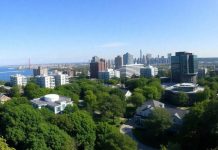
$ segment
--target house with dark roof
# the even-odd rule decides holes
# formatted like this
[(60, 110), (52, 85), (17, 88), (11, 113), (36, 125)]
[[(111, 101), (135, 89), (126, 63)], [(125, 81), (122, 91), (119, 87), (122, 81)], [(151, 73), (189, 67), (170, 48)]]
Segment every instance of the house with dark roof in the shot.
[(142, 106), (138, 107), (134, 116), (134, 122), (136, 126), (140, 127), (141, 126), (142, 128), (144, 120), (150, 115), (155, 108), (162, 108), (169, 112), (171, 114), (171, 118), (173, 123), (173, 126), (178, 126), (182, 125), (183, 121), (183, 117), (189, 112), (187, 110), (183, 110), (170, 105), (167, 105), (161, 102), (154, 100), (148, 100), (150, 101), (146, 101)]

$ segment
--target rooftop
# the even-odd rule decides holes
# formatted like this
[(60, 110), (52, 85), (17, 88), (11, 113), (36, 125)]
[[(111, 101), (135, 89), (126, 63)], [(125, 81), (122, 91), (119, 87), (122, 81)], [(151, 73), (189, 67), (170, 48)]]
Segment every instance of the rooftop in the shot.
[[(188, 112), (187, 110), (183, 110), (173, 106), (165, 104), (161, 102), (154, 100), (148, 100), (150, 101), (146, 101), (142, 106), (137, 108), (137, 112), (146, 111), (144, 110), (156, 108), (161, 108), (165, 109), (173, 116), (175, 115), (177, 118), (182, 119)], [(137, 115), (139, 115), (138, 113)]]
[(71, 102), (71, 98), (66, 97), (57, 95), (58, 94), (50, 94), (46, 95), (44, 97), (38, 98), (37, 98), (30, 101), (40, 107), (43, 106), (48, 106), (46, 105), (53, 107), (57, 106), (61, 104), (61, 102), (65, 102), (67, 103)]
[(162, 84), (162, 87), (166, 90), (171, 91), (175, 93), (182, 92), (184, 92), (188, 94), (194, 93), (202, 91), (204, 91), (204, 88), (198, 85), (199, 84), (189, 83), (179, 83), (175, 84), (176, 83), (172, 84)]

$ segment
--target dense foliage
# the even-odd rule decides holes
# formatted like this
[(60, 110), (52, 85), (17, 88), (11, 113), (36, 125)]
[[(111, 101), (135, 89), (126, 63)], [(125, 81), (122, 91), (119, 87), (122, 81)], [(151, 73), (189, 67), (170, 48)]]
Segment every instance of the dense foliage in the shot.
[(66, 150), (75, 149), (75, 144), (73, 139), (65, 132), (61, 130), (56, 126), (50, 124), (45, 121), (42, 117), (39, 111), (36, 110), (23, 99), (18, 100), (14, 99), (14, 100), (6, 104), (0, 108), (0, 132), (7, 140), (10, 145), (17, 149), (43, 149)]
[(6, 140), (2, 138), (0, 138), (0, 150), (16, 150), (14, 148), (10, 148), (6, 142)]
[(136, 144), (128, 136), (120, 134), (118, 130), (118, 129), (111, 125), (105, 122), (102, 122), (97, 125), (96, 134), (96, 140), (95, 149), (98, 150), (132, 150), (136, 150), (137, 149)]
[[(105, 146), (111, 149), (119, 150), (124, 149), (136, 149), (136, 145), (131, 138), (120, 133), (118, 128), (115, 125), (115, 119), (123, 116), (125, 112), (126, 104), (124, 93), (121, 89), (103, 86), (102, 82), (89, 80), (82, 78), (80, 78), (67, 85), (59, 86), (54, 89), (48, 89), (39, 87), (33, 80), (28, 83), (26, 87), (13, 87), (10, 93), (13, 99), (5, 104), (0, 106), (0, 135), (4, 137), (9, 145), (17, 149), (29, 149), (56, 150), (81, 149), (91, 150), (100, 145)], [(50, 93), (54, 93), (69, 97), (74, 101), (74, 106), (67, 106), (62, 114), (55, 114), (50, 110), (46, 108), (39, 110), (32, 107), (29, 100), (43, 96)], [(96, 139), (100, 133), (96, 131), (96, 123), (101, 125), (101, 121), (107, 121), (107, 126), (110, 126), (110, 134), (98, 142), (98, 146), (96, 146)], [(77, 105), (80, 99), (84, 100), (85, 105)], [(100, 117), (96, 118), (94, 114), (96, 111), (100, 112)], [(110, 141), (107, 143), (104, 141)]]
[(203, 102), (198, 104), (190, 110), (190, 113), (186, 116), (184, 120), (184, 124), (182, 132), (182, 138), (181, 142), (184, 149), (211, 149), (217, 147), (218, 141), (218, 131), (217, 127), (218, 123), (218, 101), (205, 101)]
[[(63, 150), (74, 149), (98, 150), (102, 149), (111, 150), (132, 150), (137, 149), (136, 143), (129, 137), (120, 133), (119, 129), (120, 125), (120, 118), (124, 116), (132, 117), (137, 107), (141, 106), (145, 101), (150, 99), (163, 100), (163, 91), (159, 79), (153, 78), (149, 78), (121, 79), (121, 82), (125, 84), (126, 90), (130, 90), (133, 94), (127, 100), (123, 88), (115, 87), (105, 86), (102, 81), (96, 80), (89, 80), (82, 77), (78, 79), (73, 79), (71, 84), (59, 86), (54, 89), (41, 88), (32, 81), (27, 84), (24, 88), (13, 87), (9, 94), (13, 97), (11, 101), (0, 106), (0, 136), (7, 140), (0, 140), (3, 144), (7, 146), (6, 141), (10, 147), (21, 149)], [(218, 85), (218, 77), (207, 78), (199, 80), (199, 84), (205, 87), (205, 90), (197, 93), (193, 101), (194, 106), (190, 105), (190, 100), (187, 94), (183, 93), (177, 93), (170, 103), (179, 106), (191, 106), (189, 114), (184, 119), (182, 127), (174, 133), (168, 130), (171, 126), (172, 122), (170, 114), (163, 109), (154, 109), (144, 123), (144, 130), (135, 130), (136, 134), (140, 134), (143, 140), (155, 147), (159, 147), (163, 144), (162, 148), (173, 149), (212, 149), (217, 147), (218, 140), (217, 129), (218, 120), (217, 116), (218, 112), (218, 103), (217, 99)], [(55, 114), (48, 109), (43, 109), (39, 110), (32, 107), (29, 100), (43, 96), (49, 93), (54, 93), (69, 97), (74, 101), (74, 106), (68, 106), (62, 114)], [(108, 84), (116, 85), (120, 81), (116, 79), (112, 79)], [(81, 101), (78, 100), (83, 100), (84, 105), (80, 105)], [(131, 109), (131, 113), (127, 112)]]

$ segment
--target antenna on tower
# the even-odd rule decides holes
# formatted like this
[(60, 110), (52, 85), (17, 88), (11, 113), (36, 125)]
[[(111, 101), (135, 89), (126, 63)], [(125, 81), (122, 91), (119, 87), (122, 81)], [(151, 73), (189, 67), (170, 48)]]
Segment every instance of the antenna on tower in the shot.
[(31, 68), (31, 62), (29, 57), (29, 71)]
[(142, 62), (142, 50), (140, 48), (140, 60), (139, 58), (141, 64)]

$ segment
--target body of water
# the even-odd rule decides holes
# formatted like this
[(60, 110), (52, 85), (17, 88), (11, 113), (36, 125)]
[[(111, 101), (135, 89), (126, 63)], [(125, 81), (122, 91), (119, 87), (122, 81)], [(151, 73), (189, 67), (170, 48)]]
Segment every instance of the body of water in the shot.
[(20, 74), (27, 76), (33, 76), (33, 70), (25, 69), (19, 70), (16, 68), (2, 67), (0, 67), (0, 81), (10, 81), (10, 77), (11, 75)]

